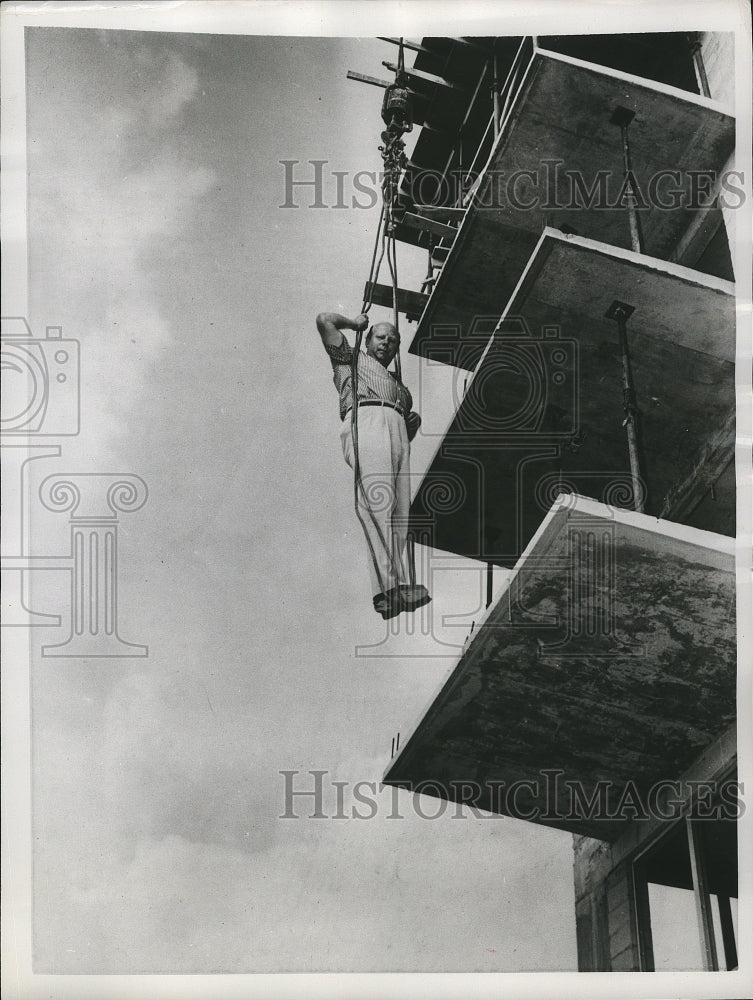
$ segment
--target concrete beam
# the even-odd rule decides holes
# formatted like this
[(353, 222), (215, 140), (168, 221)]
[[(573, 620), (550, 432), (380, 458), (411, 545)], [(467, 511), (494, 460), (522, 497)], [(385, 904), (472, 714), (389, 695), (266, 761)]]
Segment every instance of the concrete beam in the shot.
[(433, 54), (430, 49), (429, 49), (417, 42), (405, 39), (381, 36), (377, 36), (379, 40), (382, 40), (391, 44), (398, 46), (402, 43), (404, 49), (412, 51)]
[(384, 80), (367, 75), (359, 73), (355, 71), (347, 70), (347, 79), (353, 80), (357, 82), (362, 82), (385, 89), (390, 85), (389, 81)]
[[(439, 87), (451, 91), (459, 93), (469, 93), (467, 89), (433, 74), (412, 68), (405, 67), (403, 71), (409, 79), (413, 79)], [(398, 66), (388, 61), (383, 61), (382, 65), (387, 68), (396, 73), (398, 72)]]
[[(408, 319), (415, 319), (420, 315), (429, 296), (415, 292), (398, 288), (398, 311), (405, 314)], [(371, 301), (377, 305), (392, 308), (393, 304), (393, 290), (391, 286), (367, 282), (364, 291), (364, 298)]]
[(428, 218), (407, 211), (400, 222), (410, 228), (426, 231), (440, 237), (454, 239), (457, 233), (457, 229), (450, 225)]
[(425, 217), (447, 222), (447, 221), (460, 222), (464, 216), (466, 211), (464, 208), (436, 205), (416, 205), (415, 209), (418, 214)]

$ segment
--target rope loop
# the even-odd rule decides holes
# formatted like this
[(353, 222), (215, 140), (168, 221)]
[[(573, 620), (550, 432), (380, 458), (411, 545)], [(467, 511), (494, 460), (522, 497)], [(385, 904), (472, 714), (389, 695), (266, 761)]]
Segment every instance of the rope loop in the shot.
[[(399, 340), (398, 278), (395, 227), (395, 210), (398, 200), (400, 175), (407, 165), (403, 132), (412, 128), (412, 119), (394, 119), (381, 134), (383, 144), (378, 147), (383, 159), (384, 169), (381, 188), (382, 204), (361, 313), (367, 316), (373, 303), (374, 292), (383, 260), (386, 255), (392, 287), (393, 324)], [(368, 503), (361, 476), (358, 440), (358, 362), (364, 330), (357, 330), (351, 369), (351, 383), (353, 403), (351, 410), (351, 431), (354, 453), (354, 497), (356, 514), (363, 528), (378, 582), (383, 593), (386, 589), (372, 541), (359, 508), (359, 494), (362, 498), (380, 543), (387, 555), (391, 569), (397, 580), (399, 576), (395, 554), (384, 535)], [(402, 83), (405, 78), (403, 38), (400, 38), (396, 83)], [(412, 537), (406, 551), (411, 584), (415, 584), (415, 564)], [(399, 343), (394, 360), (395, 376), (402, 383)]]

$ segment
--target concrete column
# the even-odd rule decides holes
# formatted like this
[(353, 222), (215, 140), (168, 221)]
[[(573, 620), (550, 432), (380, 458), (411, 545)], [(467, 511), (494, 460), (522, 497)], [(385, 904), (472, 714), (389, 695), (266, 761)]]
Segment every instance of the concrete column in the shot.
[(574, 842), (575, 862), (574, 866), (576, 930), (579, 971), (640, 971), (639, 937), (635, 909), (631, 867), (626, 861), (613, 865), (613, 853), (610, 845), (590, 838), (576, 837)]
[(734, 34), (730, 32), (700, 32), (698, 39), (700, 46), (700, 54), (709, 88), (710, 99), (724, 105), (734, 111), (735, 82), (734, 61)]
[(610, 873), (605, 882), (608, 910), (609, 948), (612, 971), (640, 971), (639, 946), (637, 927), (633, 902), (632, 872), (629, 865), (624, 863), (619, 865)]

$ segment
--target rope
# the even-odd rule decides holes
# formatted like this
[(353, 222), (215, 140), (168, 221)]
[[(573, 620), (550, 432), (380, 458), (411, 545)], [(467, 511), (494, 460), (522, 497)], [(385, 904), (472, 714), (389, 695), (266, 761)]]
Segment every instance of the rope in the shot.
[[(393, 315), (393, 324), (399, 337), (398, 285), (397, 268), (396, 242), (393, 232), (388, 238), (387, 255), (389, 268), (392, 281)], [(398, 340), (398, 348), (394, 358), (395, 368), (395, 372), (399, 380), (402, 381), (401, 364), (399, 345)], [(391, 229), (394, 226), (391, 207), (389, 221)]]
[[(386, 254), (392, 285), (393, 322), (399, 340), (398, 281), (394, 213), (394, 203), (397, 197), (397, 174), (404, 164), (403, 147), (400, 131), (381, 133), (386, 145), (379, 147), (385, 166), (385, 175), (382, 187), (382, 204), (361, 313), (367, 316), (373, 302), (374, 291), (383, 260)], [(361, 476), (358, 435), (358, 360), (361, 350), (363, 331), (357, 330), (351, 365), (351, 384), (353, 403), (351, 410), (351, 433), (354, 451), (354, 502), (356, 514), (363, 529), (381, 592), (387, 593), (373, 544), (360, 510), (359, 499), (360, 494), (380, 542), (389, 560), (391, 571), (398, 580), (399, 576), (393, 545), (388, 545), (380, 526), (371, 510)], [(414, 539), (410, 535), (406, 544), (410, 584), (415, 585)], [(402, 37), (399, 48), (397, 80), (404, 74), (404, 54)], [(394, 362), (396, 378), (402, 383), (399, 343)], [(381, 251), (377, 257), (381, 240)]]
[[(393, 234), (391, 241), (392, 260), (388, 255), (388, 262), (392, 279), (393, 297), (393, 322), (399, 339), (398, 281), (397, 260), (396, 241)], [(406, 544), (406, 558), (409, 576), (410, 587), (415, 587), (416, 579), (414, 538), (409, 528), (407, 535)], [(402, 376), (400, 352), (398, 339), (398, 347), (395, 357), (395, 370), (398, 380), (402, 383)]]
[(353, 405), (351, 409), (351, 432), (354, 450), (354, 493), (355, 511), (365, 535), (381, 593), (386, 593), (387, 589), (366, 524), (361, 514), (359, 503), (359, 492), (364, 500), (364, 505), (381, 544), (389, 560), (391, 570), (395, 577), (399, 576), (397, 563), (392, 545), (388, 545), (380, 526), (371, 509), (361, 475), (358, 439), (357, 370), (357, 364), (361, 345), (362, 331), (357, 331), (352, 363), (352, 377)]
[(375, 270), (375, 264), (380, 241), (385, 214), (385, 208), (384, 201), (382, 201), (380, 216), (376, 234), (367, 284), (368, 291), (363, 301), (361, 312), (368, 315), (372, 303), (374, 286), (376, 282), (384, 254), (384, 239), (382, 239), (382, 252)]
[[(382, 576), (374, 547), (359, 506), (359, 493), (363, 498), (365, 507), (382, 546), (389, 560), (391, 569), (396, 578), (400, 576), (392, 545), (388, 545), (380, 526), (371, 510), (361, 476), (358, 433), (358, 373), (357, 364), (361, 349), (363, 331), (359, 329), (356, 333), (355, 343), (351, 365), (351, 384), (353, 403), (351, 410), (351, 433), (354, 450), (354, 502), (356, 514), (364, 532), (377, 579), (382, 593), (386, 593), (385, 581)], [(383, 197), (382, 206), (372, 258), (369, 278), (370, 286), (367, 296), (363, 301), (362, 314), (368, 314), (373, 298), (373, 290), (386, 252), (391, 271), (394, 252), (394, 238), (390, 239), (388, 235), (387, 216), (391, 217), (391, 212), (387, 207)], [(381, 252), (377, 262), (377, 250), (381, 237)], [(396, 305), (396, 292), (392, 293)]]

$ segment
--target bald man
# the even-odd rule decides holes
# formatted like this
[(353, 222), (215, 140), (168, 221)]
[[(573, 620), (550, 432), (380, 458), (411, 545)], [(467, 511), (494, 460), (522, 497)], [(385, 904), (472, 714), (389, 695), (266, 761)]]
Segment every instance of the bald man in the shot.
[[(406, 553), (410, 498), (409, 460), (410, 444), (421, 424), (420, 416), (412, 410), (412, 398), (409, 391), (388, 367), (395, 357), (400, 343), (399, 333), (390, 322), (372, 325), (365, 339), (366, 352), (359, 352), (357, 369), (358, 453), (362, 488), (358, 492), (358, 509), (367, 540), (374, 608), (384, 619), (415, 610), (431, 601), (425, 586), (411, 585)], [(368, 328), (368, 317), (363, 313), (353, 320), (336, 313), (324, 313), (317, 315), (316, 326), (333, 367), (335, 385), (340, 396), (341, 441), (346, 462), (353, 469), (356, 455), (350, 426), (353, 401), (352, 369), (353, 350), (342, 331), (348, 329), (359, 332)]]

